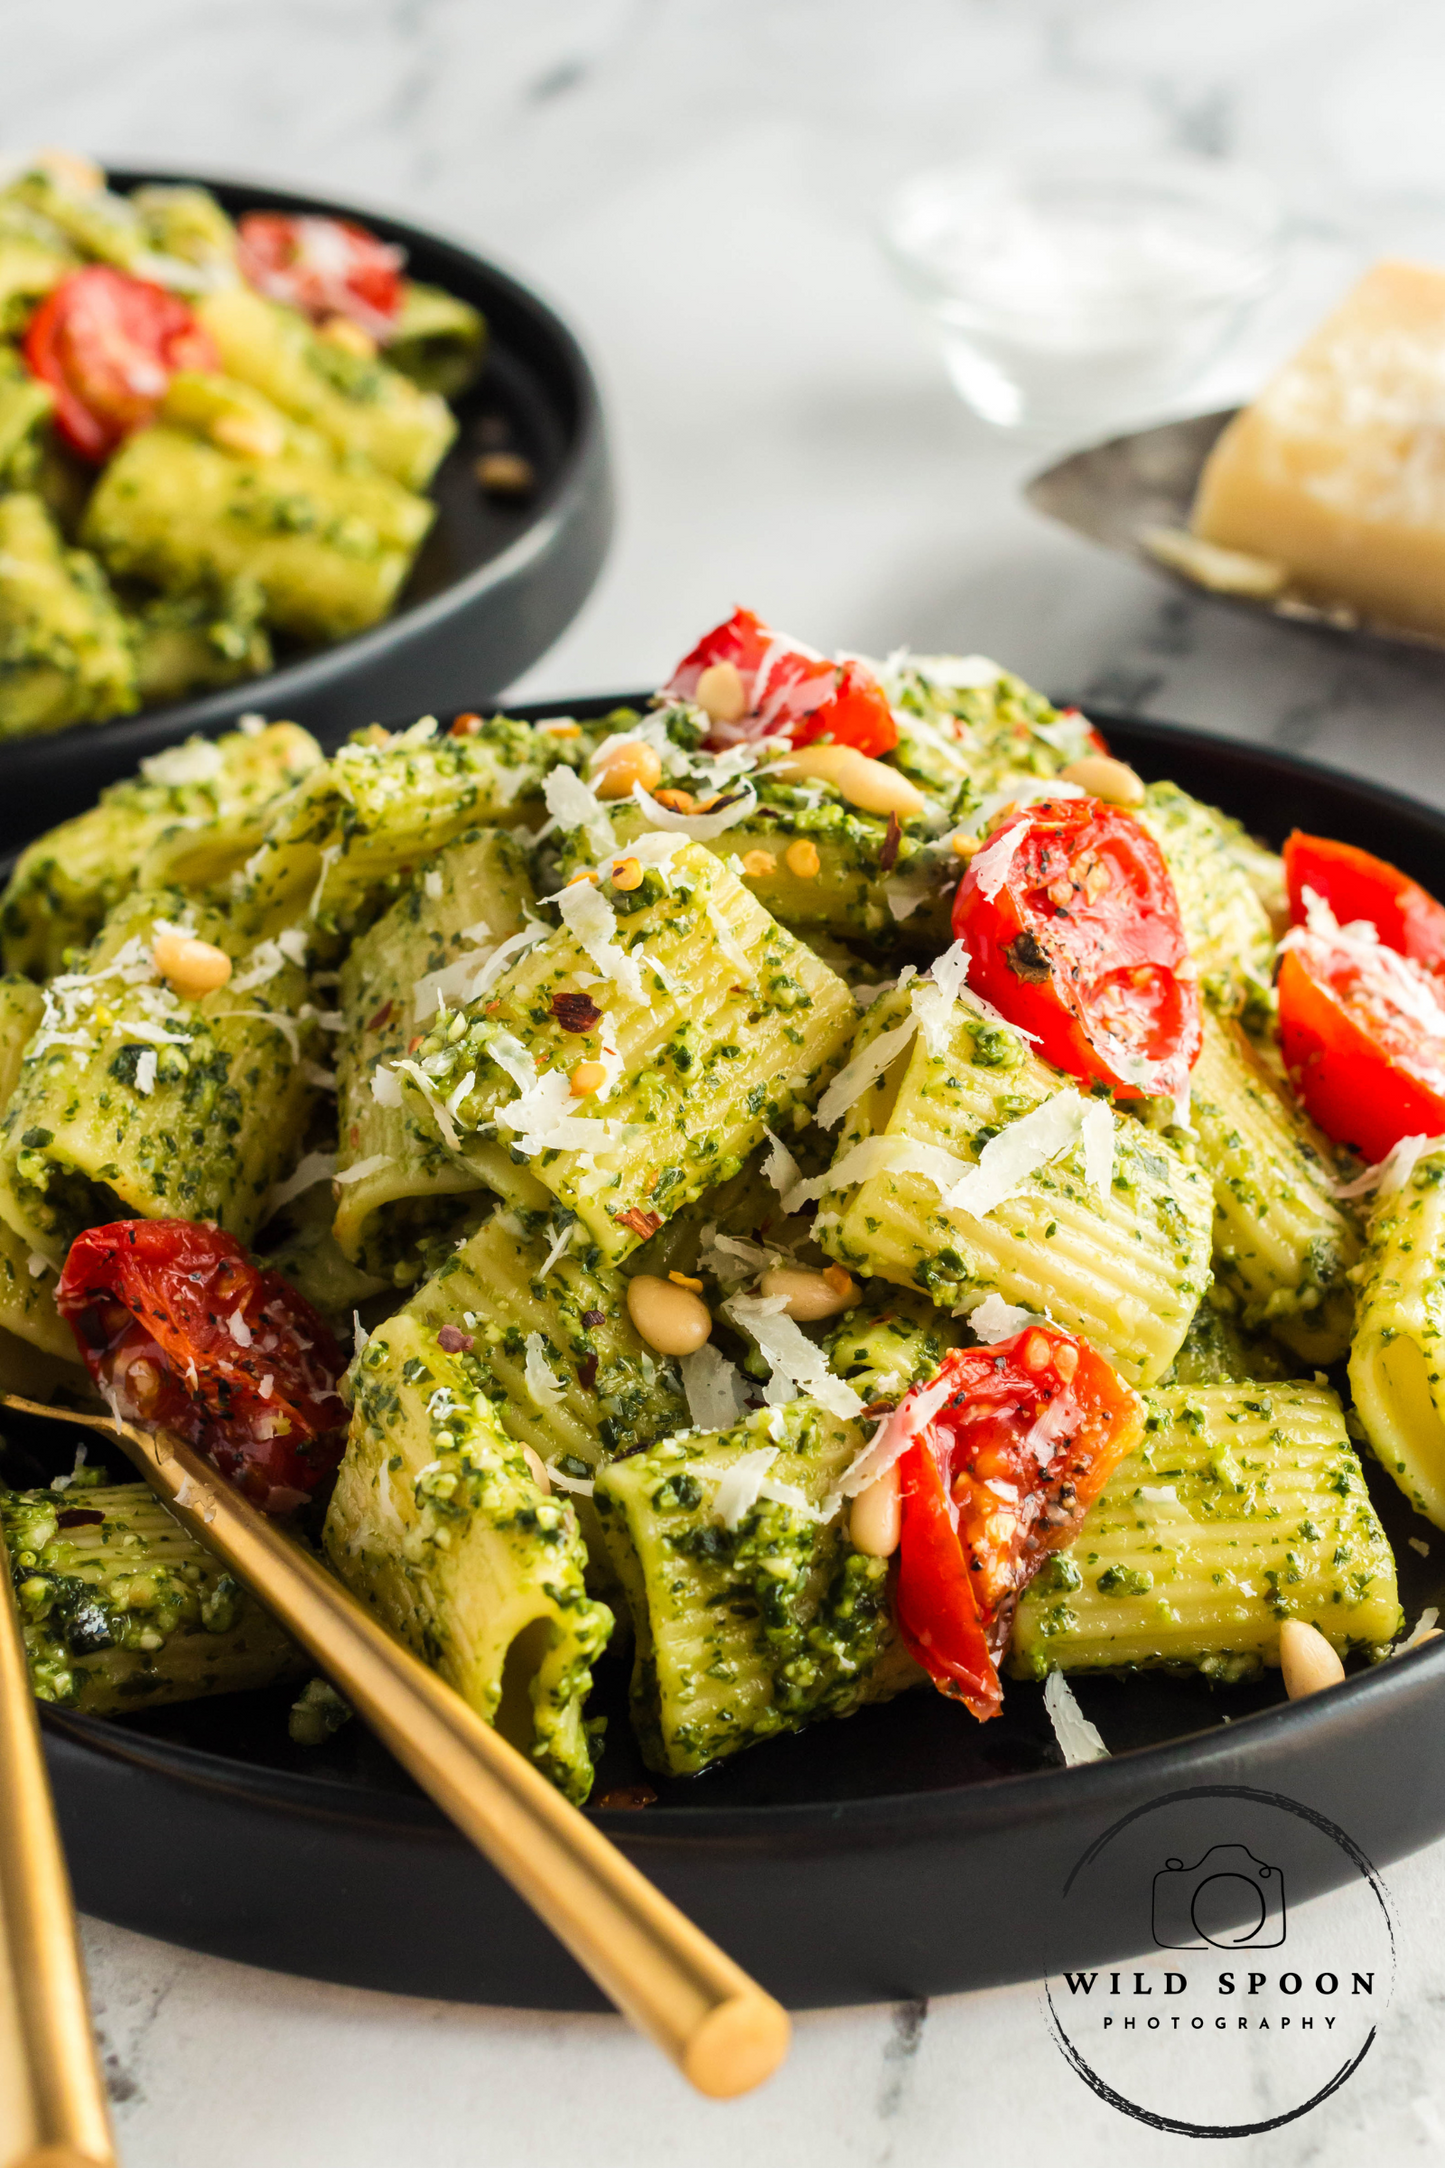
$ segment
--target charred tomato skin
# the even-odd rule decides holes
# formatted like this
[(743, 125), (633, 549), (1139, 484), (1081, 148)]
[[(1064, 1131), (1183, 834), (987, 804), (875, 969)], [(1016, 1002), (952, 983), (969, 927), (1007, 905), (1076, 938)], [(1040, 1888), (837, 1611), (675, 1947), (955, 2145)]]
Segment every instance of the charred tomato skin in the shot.
[(324, 1320), (277, 1273), (260, 1271), (233, 1238), (213, 1226), (180, 1220), (129, 1220), (91, 1229), (76, 1238), (57, 1286), (56, 1299), (91, 1377), (121, 1415), (147, 1428), (168, 1428), (205, 1455), (265, 1510), (282, 1513), (304, 1502), (336, 1467), (344, 1447), (346, 1412), (336, 1387), (346, 1359)]
[(951, 1353), (931, 1384), (908, 1395), (896, 1417), (907, 1427), (910, 1402), (935, 1404), (941, 1381), (952, 1387), (934, 1414), (920, 1421), (899, 1462), (902, 1528), (893, 1584), (895, 1616), (904, 1643), (944, 1694), (964, 1702), (981, 1721), (997, 1714), (1002, 1701), (997, 1666), (1008, 1642), (1019, 1597), (1050, 1555), (1073, 1539), (1086, 1510), (1142, 1433), (1143, 1403), (1090, 1344), (1042, 1321), (993, 1346)]

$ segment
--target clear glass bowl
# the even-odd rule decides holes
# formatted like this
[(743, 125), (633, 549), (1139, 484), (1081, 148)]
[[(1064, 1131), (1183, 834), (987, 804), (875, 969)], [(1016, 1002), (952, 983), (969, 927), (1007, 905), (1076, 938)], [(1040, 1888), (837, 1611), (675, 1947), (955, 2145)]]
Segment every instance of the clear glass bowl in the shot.
[(1170, 403), (1214, 359), (1279, 266), (1280, 213), (1269, 182), (1241, 168), (1185, 159), (1060, 153), (999, 164), (962, 164), (922, 173), (899, 189), (888, 210), (883, 238), (889, 258), (938, 329), (950, 377), (963, 398), (981, 416), (1000, 427), (1048, 430), (1140, 418)]

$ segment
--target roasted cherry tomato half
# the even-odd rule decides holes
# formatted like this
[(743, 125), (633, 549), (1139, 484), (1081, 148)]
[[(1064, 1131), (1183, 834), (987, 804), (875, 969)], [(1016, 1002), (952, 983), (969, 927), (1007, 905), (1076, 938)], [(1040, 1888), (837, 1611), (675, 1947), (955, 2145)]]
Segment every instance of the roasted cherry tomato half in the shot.
[(770, 735), (786, 736), (798, 748), (824, 737), (875, 758), (896, 746), (898, 733), (886, 695), (871, 674), (858, 662), (834, 663), (767, 627), (751, 612), (739, 608), (729, 620), (711, 630), (679, 665), (665, 690), (681, 699), (693, 699), (703, 672), (718, 664), (732, 664), (740, 677), (746, 705), (737, 717), (714, 722), (708, 741), (717, 748)]
[(83, 1233), (72, 1246), (55, 1294), (90, 1374), (118, 1414), (146, 1428), (169, 1428), (199, 1450), (268, 1512), (285, 1512), (303, 1503), (339, 1462), (345, 1441), (346, 1410), (335, 1387), (346, 1361), (333, 1335), (311, 1306), (277, 1274), (257, 1270), (235, 1239), (211, 1226), (180, 1220), (115, 1222)]
[(1373, 940), (1367, 925), (1330, 929), (1318, 925), (1293, 929), (1286, 937), (1278, 982), (1280, 1039), (1289, 1075), (1305, 1108), (1327, 1135), (1378, 1163), (1403, 1136), (1445, 1134), (1445, 993), (1437, 979), (1394, 949)]
[(1101, 1081), (1124, 1097), (1182, 1097), (1201, 1046), (1200, 1001), (1173, 885), (1161, 854), (1146, 830), (1126, 812), (1092, 799), (1058, 799), (1040, 803), (1004, 822), (973, 860), (955, 897), (952, 928), (971, 955), (970, 984), (1010, 1021), (1033, 1033), (1046, 1060), (1084, 1081)]
[(1143, 1405), (1095, 1349), (1058, 1328), (1040, 1322), (991, 1347), (951, 1353), (933, 1383), (913, 1390), (892, 1419), (907, 1431), (913, 1411), (920, 1418), (899, 1463), (903, 1517), (893, 1597), (904, 1642), (942, 1692), (965, 1703), (980, 1721), (998, 1713), (1002, 1695), (996, 1665), (1007, 1646), (1019, 1597), (1051, 1553), (1072, 1540), (1086, 1509), (1142, 1433)]
[(161, 287), (105, 265), (92, 265), (70, 274), (40, 305), (25, 335), (24, 354), (31, 372), (54, 394), (56, 426), (73, 449), (92, 462), (103, 462), (127, 434), (153, 420), (172, 376), (180, 370), (219, 371), (220, 361), (215, 344), (184, 301)]
[(1390, 864), (1354, 846), (1294, 831), (1286, 841), (1283, 854), (1292, 920), (1297, 926), (1307, 920), (1306, 890), (1324, 902), (1341, 925), (1365, 920), (1374, 926), (1381, 942), (1433, 973), (1445, 973), (1445, 907), (1422, 887)]
[(238, 264), (247, 282), (270, 298), (296, 307), (318, 321), (334, 315), (349, 317), (382, 343), (393, 334), (402, 302), (402, 274), (406, 252), (384, 243), (360, 225), (321, 217), (258, 212), (245, 215), (239, 222)]

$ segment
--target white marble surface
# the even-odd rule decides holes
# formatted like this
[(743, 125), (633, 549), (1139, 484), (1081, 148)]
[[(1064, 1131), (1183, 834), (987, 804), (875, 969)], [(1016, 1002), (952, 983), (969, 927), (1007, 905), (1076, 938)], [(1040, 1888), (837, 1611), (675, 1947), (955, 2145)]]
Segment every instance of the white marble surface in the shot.
[[(289, 177), (445, 224), (511, 262), (558, 300), (590, 344), (609, 400), (622, 485), (621, 527), (612, 564), (575, 628), (527, 680), (534, 694), (653, 680), (703, 626), (741, 599), (823, 645), (985, 648), (1051, 688), (1276, 742), (1445, 800), (1445, 664), (1362, 653), (1304, 631), (1254, 624), (1092, 551), (1027, 511), (1016, 486), (1042, 450), (989, 435), (966, 415), (879, 262), (868, 232), (882, 190), (913, 166), (947, 153), (1064, 141), (1192, 148), (1267, 166), (1285, 192), (1294, 238), (1290, 276), (1208, 392), (1245, 388), (1361, 262), (1388, 246), (1445, 256), (1445, 11), (1426, 0), (690, 0), (132, 0), (11, 0), (4, 17), (0, 150), (59, 140), (117, 160)], [(222, 1965), (95, 1925), (86, 1936), (129, 2168), (494, 2161), (527, 2168), (574, 2157), (638, 2168), (665, 2161), (936, 2162), (1054, 2152), (1076, 2163), (1147, 2161), (1185, 2153), (1098, 2104), (1063, 2067), (1030, 1987), (913, 2008), (806, 2016), (789, 2069), (763, 2096), (725, 2110), (701, 2106), (616, 2023), (435, 2006), (325, 1988)], [(1235, 2150), (1280, 2164), (1445, 2157), (1439, 2013), (1445, 1998), (1445, 1848), (1391, 1871), (1404, 1933), (1399, 1993), (1379, 2043), (1357, 2078), (1320, 2115)]]

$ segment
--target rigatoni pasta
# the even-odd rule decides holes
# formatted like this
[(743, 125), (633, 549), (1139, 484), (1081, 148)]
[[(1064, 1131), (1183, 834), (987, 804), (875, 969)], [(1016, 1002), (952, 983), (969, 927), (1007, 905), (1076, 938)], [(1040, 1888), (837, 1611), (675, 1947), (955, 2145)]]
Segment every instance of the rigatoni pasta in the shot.
[[(944, 1026), (938, 1053), (920, 1028), (870, 1095), (856, 1102), (829, 1177), (818, 1229), (825, 1247), (846, 1266), (921, 1290), (942, 1307), (964, 1307), (993, 1288), (1008, 1302), (1048, 1312), (1107, 1352), (1130, 1380), (1148, 1384), (1161, 1375), (1182, 1343), (1208, 1277), (1210, 1199), (1204, 1180), (1167, 1136), (1152, 1134), (1095, 1102), (1107, 1141), (1108, 1173), (1100, 1184), (1089, 1181), (1081, 1134), (1009, 1183), (1006, 1197), (981, 1216), (946, 1203), (947, 1191), (977, 1166), (989, 1141), (1055, 1102), (1060, 1082), (1016, 1033), (966, 1009)], [(904, 999), (878, 1011), (877, 1028), (899, 1030), (912, 1018)]]
[(1445, 1283), (1445, 1155), (1436, 1143), (1412, 1168), (1401, 1185), (1380, 1194), (1372, 1214), (1360, 1288), (1358, 1323), (1348, 1370), (1356, 1410), (1372, 1451), (1416, 1509), (1438, 1527), (1445, 1527), (1445, 1317), (1441, 1296)]
[[(50, 982), (40, 1028), (27, 1045), (21, 1073), (0, 1126), (0, 1217), (38, 1254), (58, 1264), (81, 1228), (129, 1214), (212, 1219), (245, 1240), (265, 1221), (271, 1191), (294, 1164), (316, 1091), (309, 1075), (323, 1042), (314, 1010), (308, 1016), (304, 966), (276, 940), (254, 948), (217, 912), (203, 910), (178, 891), (139, 894), (113, 910), (79, 969)], [(156, 962), (156, 942), (171, 927), (235, 958), (232, 978), (200, 999), (183, 999), (168, 987)]]
[(1394, 1561), (1350, 1443), (1339, 1398), (1322, 1385), (1277, 1383), (1170, 1388), (1148, 1395), (1145, 1443), (1119, 1468), (1091, 1508), (1074, 1543), (1041, 1572), (1020, 1605), (1014, 1640), (1014, 1660), (1020, 1674), (1142, 1666), (1189, 1666), (1226, 1681), (1250, 1676), (1277, 1657), (1280, 1621), (1289, 1617), (1311, 1623), (1341, 1653), (1384, 1646), (1401, 1626)]
[[(786, 1123), (833, 1067), (854, 1011), (847, 990), (826, 965), (768, 916), (724, 865), (689, 843), (652, 868), (624, 856), (597, 881), (581, 880), (563, 893), (563, 927), (523, 953), (493, 985), (486, 1003), (463, 1008), (429, 1033), (402, 1082), (407, 1101), (466, 1162), (470, 1138), (511, 1144), (535, 1178), (578, 1218), (604, 1258), (616, 1263), (650, 1236), (674, 1210), (737, 1173), (770, 1124)], [(604, 1008), (589, 989), (602, 986)]]
[[(184, 1381), (168, 1311), (135, 1296), (137, 1261), (183, 1241), (194, 1286), (255, 1284), (261, 1333), (289, 1315), (291, 1373), (226, 1293), (195, 1328), (194, 1395), (224, 1372), (239, 1460), (291, 1499), (338, 1459), (324, 1542), (331, 1568), (575, 1800), (587, 1797), (602, 1730), (586, 1710), (594, 1664), (632, 1636), (631, 1713), (645, 1759), (666, 1780), (929, 1681), (976, 1720), (1051, 1672), (1196, 1671), (1223, 1687), (1266, 1670), (1304, 1634), (1328, 1667), (1384, 1654), (1401, 1626), (1396, 1564), (1351, 1438), (1362, 1433), (1415, 1507), (1445, 1527), (1445, 1400), (1436, 1393), (1435, 1284), (1445, 1270), (1442, 1153), (1409, 1137), (1372, 1169), (1305, 1112), (1319, 1080), (1288, 1033), (1288, 976), (1327, 937), (1367, 973), (1384, 934), (1328, 928), (1321, 898), (1211, 807), (1106, 758), (1094, 729), (980, 658), (819, 659), (741, 612), (688, 657), (657, 701), (588, 724), (471, 718), (363, 733), (328, 759), (284, 725), (178, 748), (23, 859), (0, 910), (13, 978), (0, 982), (0, 1380), (63, 1356), (71, 1316), (92, 1381), (124, 1408), (141, 1363), (154, 1401)], [(138, 1673), (157, 1696), (244, 1677), (168, 1627)], [(179, 390), (193, 426), (266, 420), (279, 395), (214, 383)], [(256, 1242), (284, 1292), (199, 1219)], [(285, 413), (286, 445), (306, 459), (313, 422)], [(37, 1657), (40, 1691), (76, 1651)], [(120, 1660), (92, 1689), (120, 1706)], [(1285, 931), (1279, 882), (1309, 918)], [(282, 1394), (304, 1437), (272, 1427)]]
[(476, 1194), (480, 1179), (447, 1151), (431, 1123), (420, 1121), (391, 1095), (380, 1100), (374, 1087), (449, 999), (460, 999), (505, 963), (505, 945), (522, 933), (535, 898), (524, 849), (511, 832), (494, 828), (471, 833), (444, 849), (396, 903), (353, 946), (341, 973), (340, 1006), (345, 1025), (338, 1060), (337, 1104), (339, 1197), (335, 1234), (345, 1256), (390, 1278), (398, 1269), (415, 1278), (415, 1244), (420, 1235), (455, 1221), (459, 1200)]
[(541, 1488), (522, 1448), (503, 1431), (469, 1363), (413, 1315), (401, 1314), (373, 1338), (358, 1364), (352, 1434), (326, 1523), (326, 1549), (334, 1568), (392, 1630), (432, 1663), (474, 1709), (528, 1755), (568, 1796), (581, 1801), (591, 1787), (592, 1764), (583, 1714), (592, 1661), (608, 1640), (612, 1614), (583, 1593), (584, 1554), (572, 1505)]

